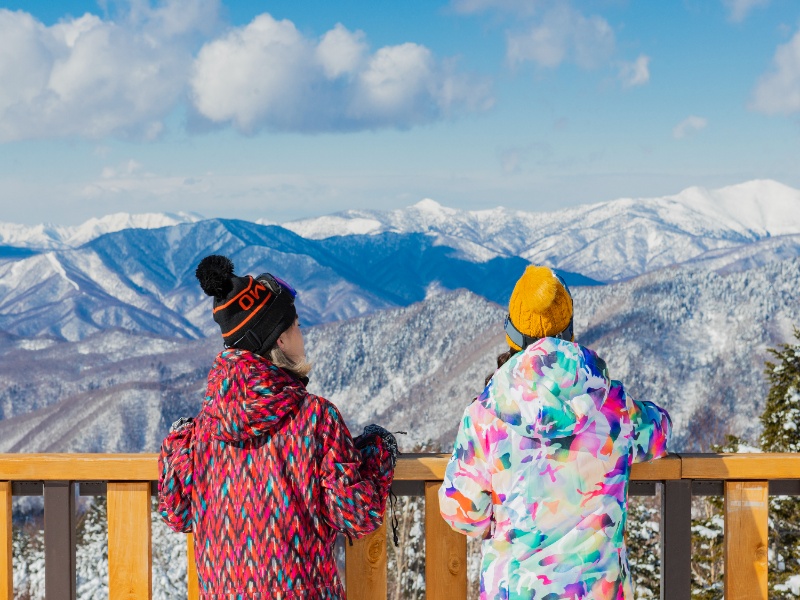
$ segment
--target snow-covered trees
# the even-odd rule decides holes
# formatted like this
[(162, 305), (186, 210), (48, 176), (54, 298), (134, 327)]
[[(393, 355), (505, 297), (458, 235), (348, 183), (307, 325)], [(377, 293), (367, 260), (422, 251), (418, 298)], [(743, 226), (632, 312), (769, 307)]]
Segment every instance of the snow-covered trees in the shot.
[[(799, 343), (781, 345), (778, 349), (769, 350), (777, 361), (767, 363), (765, 374), (770, 386), (765, 409), (761, 417), (762, 431), (760, 439), (761, 449), (766, 452), (800, 452), (800, 330), (795, 329), (795, 337)], [(770, 597), (780, 600), (800, 597), (800, 498), (795, 496), (776, 496), (770, 498), (770, 536), (769, 541)]]

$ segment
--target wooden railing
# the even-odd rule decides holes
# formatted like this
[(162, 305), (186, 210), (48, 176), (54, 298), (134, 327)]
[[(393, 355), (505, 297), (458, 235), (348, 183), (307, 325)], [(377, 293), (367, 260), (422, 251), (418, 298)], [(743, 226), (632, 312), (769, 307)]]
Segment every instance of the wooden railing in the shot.
[[(18, 494), (44, 494), (45, 534), (45, 587), (48, 600), (75, 598), (75, 485), (83, 491), (107, 494), (108, 524), (109, 598), (114, 599), (147, 599), (151, 597), (151, 494), (158, 475), (156, 455), (52, 454), (0, 454), (0, 600), (13, 599), (11, 496)], [(800, 495), (800, 454), (739, 454), (735, 455), (674, 455), (651, 463), (634, 465), (630, 490), (633, 495), (654, 495), (656, 483), (662, 483), (662, 563), (661, 596), (670, 600), (689, 600), (691, 596), (691, 499), (693, 495), (725, 495), (725, 600), (767, 600), (767, 531), (769, 494)], [(450, 530), (439, 515), (437, 491), (442, 479), (448, 455), (403, 455), (396, 468), (395, 485), (400, 494), (425, 495), (426, 595), (429, 600), (459, 600), (467, 598), (466, 543), (464, 536)], [(346, 548), (346, 583), (348, 600), (385, 600), (387, 587), (386, 531), (384, 527)], [(198, 589), (189, 542), (189, 598), (198, 598)]]

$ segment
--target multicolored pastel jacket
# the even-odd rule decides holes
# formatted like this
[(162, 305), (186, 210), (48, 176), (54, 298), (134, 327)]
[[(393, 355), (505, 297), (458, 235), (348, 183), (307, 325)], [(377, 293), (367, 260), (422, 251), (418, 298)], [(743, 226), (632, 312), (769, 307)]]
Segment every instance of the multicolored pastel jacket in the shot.
[(393, 475), (392, 459), (379, 437), (369, 440), (359, 452), (338, 410), (329, 401), (307, 392), (303, 384), (262, 357), (244, 350), (227, 349), (218, 355), (208, 378), (208, 393), (198, 418), (173, 432), (164, 440), (159, 460), (159, 512), (174, 531), (194, 532), (195, 555), (203, 600), (232, 599), (341, 599), (345, 597), (332, 552), (337, 531), (359, 538), (380, 526)]
[(468, 535), (482, 537), (481, 599), (535, 600), (633, 600), (624, 536), (629, 475), (632, 463), (664, 457), (672, 426), (667, 412), (652, 403), (627, 399), (621, 383), (609, 379), (604, 362), (595, 353), (575, 343), (545, 337), (513, 357), (497, 371), (482, 394), (466, 409), (439, 494), (441, 515), (455, 529)]

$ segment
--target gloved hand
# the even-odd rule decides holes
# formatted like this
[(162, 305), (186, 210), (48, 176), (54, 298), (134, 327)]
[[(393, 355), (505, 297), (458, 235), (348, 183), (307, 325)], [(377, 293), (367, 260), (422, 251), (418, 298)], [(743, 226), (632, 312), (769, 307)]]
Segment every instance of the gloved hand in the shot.
[[(365, 427), (363, 433), (354, 440), (356, 447), (361, 450), (371, 443), (371, 439), (377, 437), (381, 438), (384, 446), (391, 455), (392, 467), (396, 466), (397, 457), (401, 454), (395, 436), (390, 432), (377, 424), (372, 424)], [(397, 432), (404, 434), (406, 432)]]
[(191, 426), (193, 423), (193, 417), (182, 417), (173, 423), (170, 428), (170, 433), (177, 431), (187, 426)]

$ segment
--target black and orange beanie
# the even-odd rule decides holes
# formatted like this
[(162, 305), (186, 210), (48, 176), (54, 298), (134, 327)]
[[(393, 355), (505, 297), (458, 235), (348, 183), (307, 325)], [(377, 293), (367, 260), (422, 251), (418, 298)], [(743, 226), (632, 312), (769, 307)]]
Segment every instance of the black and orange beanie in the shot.
[(218, 255), (210, 255), (201, 260), (195, 273), (204, 292), (214, 298), (213, 318), (220, 327), (225, 346), (244, 349), (263, 355), (269, 351), (283, 332), (292, 326), (297, 316), (293, 290), (267, 273), (254, 277), (250, 276), (242, 277), (234, 275), (234, 266), (229, 258)]
[(548, 267), (530, 265), (525, 271), (514, 287), (509, 304), (509, 311), (505, 322), (506, 340), (510, 347), (516, 350), (521, 350), (542, 337), (555, 337), (569, 341), (574, 341), (573, 324), (573, 301), (568, 288), (563, 279)]

